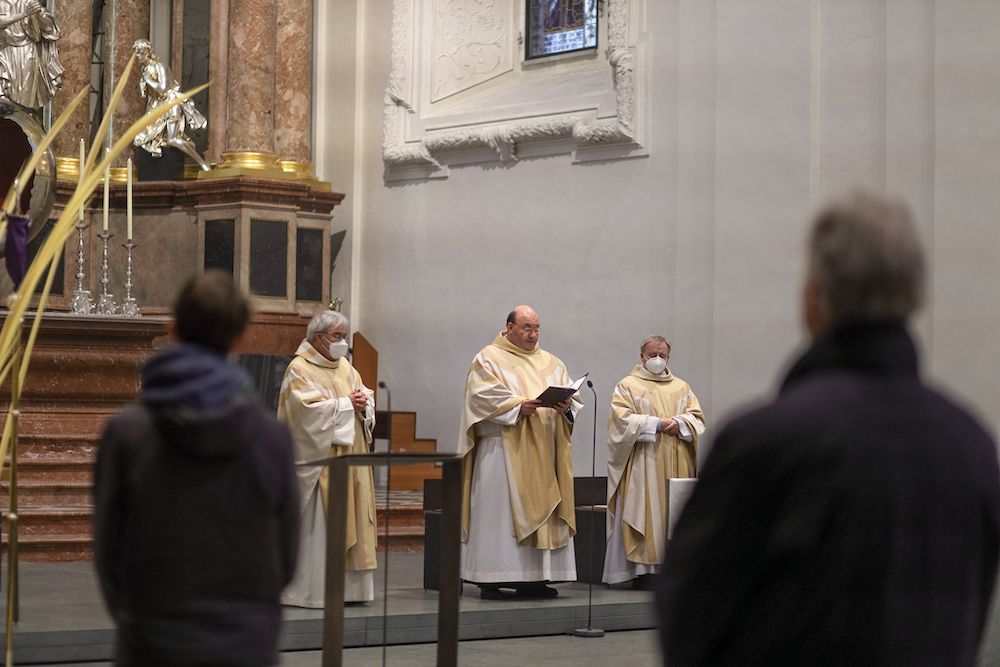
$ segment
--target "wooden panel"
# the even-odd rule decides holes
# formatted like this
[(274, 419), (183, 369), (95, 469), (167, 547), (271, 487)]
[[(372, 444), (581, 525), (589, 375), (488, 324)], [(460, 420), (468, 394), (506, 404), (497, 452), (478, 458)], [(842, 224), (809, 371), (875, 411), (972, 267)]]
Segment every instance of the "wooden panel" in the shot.
[(396, 468), (392, 471), (389, 488), (394, 491), (401, 490), (422, 490), (424, 479), (442, 479), (442, 473), (441, 468), (436, 467), (433, 463), (419, 463)]
[(391, 429), (390, 436), (392, 444), (392, 449), (396, 450), (400, 444), (411, 442), (415, 440), (416, 434), (416, 414), (413, 412), (392, 412)]
[(361, 376), (363, 383), (373, 391), (377, 391), (378, 381), (378, 352), (367, 340), (360, 332), (355, 332), (353, 336), (353, 355), (352, 364)]

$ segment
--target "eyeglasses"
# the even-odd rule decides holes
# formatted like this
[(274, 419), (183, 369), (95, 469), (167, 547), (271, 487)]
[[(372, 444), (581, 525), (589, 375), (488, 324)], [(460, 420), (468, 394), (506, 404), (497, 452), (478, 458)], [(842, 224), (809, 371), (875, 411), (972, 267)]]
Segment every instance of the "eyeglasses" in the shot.
[(334, 342), (340, 342), (346, 339), (347, 335), (346, 333), (339, 333), (339, 332), (331, 334), (325, 332), (321, 334)]
[(541, 327), (535, 328), (525, 326), (520, 329), (526, 334), (540, 334), (541, 330)]

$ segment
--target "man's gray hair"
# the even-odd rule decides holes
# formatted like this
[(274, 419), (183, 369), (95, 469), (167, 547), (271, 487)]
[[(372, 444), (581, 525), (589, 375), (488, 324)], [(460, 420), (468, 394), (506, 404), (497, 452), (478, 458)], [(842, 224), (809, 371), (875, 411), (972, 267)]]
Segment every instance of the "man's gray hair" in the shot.
[(809, 277), (815, 286), (830, 323), (835, 324), (860, 320), (905, 320), (920, 307), (924, 294), (925, 261), (921, 244), (908, 207), (904, 203), (863, 192), (858, 192), (830, 204), (817, 215), (809, 239)]
[(349, 331), (349, 319), (338, 311), (330, 310), (326, 310), (314, 316), (310, 321), (307, 328), (307, 340), (312, 341), (314, 337), (317, 333), (324, 333), (331, 329), (342, 325), (348, 333)]
[(666, 344), (670, 351), (672, 348), (670, 341), (664, 337), (659, 335), (651, 335), (642, 340), (640, 348), (640, 354), (644, 354), (648, 344), (653, 343), (659, 343)]

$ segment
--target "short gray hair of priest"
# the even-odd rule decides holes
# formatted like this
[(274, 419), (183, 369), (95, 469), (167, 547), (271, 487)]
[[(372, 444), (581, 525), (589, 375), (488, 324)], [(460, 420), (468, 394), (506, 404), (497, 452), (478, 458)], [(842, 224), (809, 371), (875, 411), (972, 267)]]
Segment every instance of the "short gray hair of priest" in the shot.
[(307, 327), (307, 340), (312, 341), (317, 333), (324, 333), (332, 328), (336, 328), (342, 325), (349, 333), (349, 319), (338, 311), (330, 310), (326, 310), (314, 316), (310, 321)]
[(651, 335), (642, 340), (640, 347), (640, 355), (644, 354), (647, 345), (654, 342), (666, 344), (670, 351), (672, 348), (670, 341), (664, 337), (659, 335)]
[(808, 273), (831, 325), (853, 321), (905, 320), (921, 306), (924, 296), (925, 260), (922, 246), (908, 207), (903, 202), (860, 191), (831, 203), (818, 213), (813, 224), (808, 244), (809, 262)]

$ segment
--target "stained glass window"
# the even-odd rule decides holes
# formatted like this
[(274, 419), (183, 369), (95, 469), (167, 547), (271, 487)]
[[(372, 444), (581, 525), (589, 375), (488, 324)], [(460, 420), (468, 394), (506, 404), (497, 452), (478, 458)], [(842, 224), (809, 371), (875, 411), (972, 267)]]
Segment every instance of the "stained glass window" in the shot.
[(560, 53), (597, 48), (597, 0), (527, 0), (527, 8), (526, 31), (528, 35), (526, 53), (526, 59), (538, 58)]

